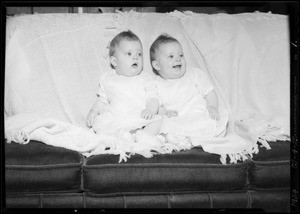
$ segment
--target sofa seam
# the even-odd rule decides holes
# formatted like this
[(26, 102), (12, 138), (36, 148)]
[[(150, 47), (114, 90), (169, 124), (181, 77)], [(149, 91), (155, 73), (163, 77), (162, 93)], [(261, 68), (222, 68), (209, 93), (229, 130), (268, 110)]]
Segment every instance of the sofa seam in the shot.
[(213, 208), (213, 201), (210, 193), (207, 193), (209, 200), (210, 209), (211, 208)]
[(254, 164), (256, 165), (256, 164), (268, 166), (269, 165), (275, 165), (275, 166), (279, 164), (283, 164), (282, 165), (286, 164), (290, 164), (290, 160), (281, 160), (279, 161), (253, 161)]
[[(48, 191), (42, 190), (43, 192), (42, 194), (73, 194), (78, 193), (78, 189), (73, 189), (75, 190), (63, 190), (58, 192), (52, 191)], [(6, 190), (6, 195), (11, 195), (9, 196), (18, 195), (38, 195), (42, 193), (40, 192), (42, 191), (36, 191), (28, 192), (30, 191), (22, 192), (7, 192)]]
[(171, 197), (170, 193), (168, 194), (166, 194), (167, 202), (167, 208), (170, 209), (171, 209), (171, 202), (170, 197)]
[[(232, 188), (222, 189), (209, 189), (205, 190), (193, 191), (192, 193), (199, 193), (199, 192), (203, 193), (214, 192), (222, 191), (222, 192), (226, 193), (234, 191), (243, 191), (245, 192), (249, 190), (244, 185), (243, 189)], [(106, 191), (104, 193), (100, 193), (98, 192), (103, 192), (103, 190), (99, 191), (92, 191), (88, 189), (85, 190), (85, 191), (90, 194), (124, 194), (139, 193), (134, 191), (132, 192), (125, 191), (115, 192), (110, 192), (110, 193)], [(183, 189), (185, 190), (177, 189), (172, 189), (172, 192), (181, 193), (189, 193), (193, 190)], [(168, 191), (164, 191), (166, 192), (144, 192), (148, 194), (154, 193), (152, 194), (160, 193), (169, 194), (170, 192)]]
[(84, 166), (86, 165), (86, 161), (87, 161), (85, 157), (82, 155), (81, 156), (81, 165), (80, 169), (81, 177), (80, 183), (81, 182), (80, 184), (80, 188), (83, 192), (84, 188)]
[(250, 175), (249, 170), (251, 166), (252, 162), (253, 164), (252, 159), (251, 159), (247, 161), (247, 164), (245, 168), (246, 176), (246, 182), (245, 186), (246, 184), (245, 188), (248, 190), (252, 189), (251, 188), (250, 177), (249, 177)]
[(250, 163), (248, 163), (246, 172), (247, 174), (247, 185), (246, 183), (248, 190), (250, 190), (252, 189), (251, 178), (251, 172), (250, 172), (252, 168), (253, 166), (254, 168), (254, 163), (252, 159), (250, 159), (252, 160), (248, 162)]
[[(87, 197), (87, 196), (92, 197), (101, 197), (99, 198), (105, 197), (103, 198), (112, 197), (120, 197), (124, 196), (124, 193), (119, 193), (119, 195), (115, 194), (103, 194), (89, 193), (83, 192), (85, 193), (45, 193), (28, 193), (10, 194), (6, 194), (6, 196), (11, 197), (25, 197), (23, 196), (36, 197), (46, 196), (51, 195), (49, 196), (64, 195), (66, 196), (71, 195), (81, 195)], [(139, 192), (131, 193), (127, 195), (125, 194), (127, 196), (139, 196), (143, 195), (150, 196), (148, 195), (154, 196), (161, 195), (161, 196), (173, 194), (171, 195), (180, 195), (191, 194), (189, 195), (196, 194), (214, 194), (223, 193), (235, 194), (239, 193), (244, 194), (256, 192), (257, 190), (242, 191), (241, 190), (234, 192), (229, 191), (225, 191), (219, 190), (221, 191), (216, 191), (210, 192), (212, 191), (206, 192), (159, 192), (150, 194), (146, 194), (143, 192)], [(289, 188), (273, 188), (269, 189), (262, 189), (258, 190), (260, 192), (268, 192), (270, 191), (275, 192), (273, 191), (280, 192), (288, 191), (291, 189)]]
[(20, 192), (21, 193), (11, 194), (6, 194), (6, 196), (11, 197), (19, 196), (20, 197), (28, 196), (30, 197), (34, 196), (36, 197), (45, 196), (49, 196), (64, 195), (67, 196), (72, 195), (76, 194), (75, 195), (79, 194), (77, 195), (82, 195), (85, 193), (72, 192), (74, 193), (70, 192), (54, 193), (42, 193), (38, 192), (36, 193)]
[(211, 168), (211, 166), (217, 166), (213, 168), (241, 168), (245, 166), (246, 165), (245, 161), (244, 163), (228, 165), (212, 164), (202, 164), (204, 163), (198, 164), (182, 164), (174, 165), (174, 163), (154, 164), (150, 163), (140, 164), (126, 164), (122, 165), (114, 164), (94, 165), (85, 165), (84, 168), (88, 169), (107, 168), (111, 169), (112, 168), (167, 168), (188, 168), (199, 168), (199, 166), (203, 167), (204, 168)]
[(36, 170), (41, 169), (62, 168), (75, 167), (73, 168), (77, 167), (81, 167), (82, 163), (75, 163), (77, 164), (73, 163), (75, 164), (64, 164), (48, 165), (6, 165), (5, 168), (10, 170), (19, 169), (32, 169)]
[(85, 192), (81, 195), (83, 195), (83, 208), (86, 208), (86, 192)]
[(122, 199), (123, 197), (123, 208), (126, 209), (127, 207), (127, 199), (125, 195), (123, 195)]
[(170, 192), (175, 194), (196, 194), (200, 193), (204, 194), (211, 193), (221, 193), (219, 192), (226, 193), (243, 193), (248, 191), (249, 190), (245, 188), (243, 189), (217, 189), (199, 190), (194, 191), (192, 190), (180, 190), (176, 189), (176, 190), (173, 189), (169, 191), (155, 192), (140, 192), (136, 191), (132, 192), (124, 192), (126, 191), (120, 192), (112, 192), (108, 193), (108, 192), (101, 193), (93, 191), (87, 190), (86, 191), (87, 194), (92, 195), (114, 195), (127, 195), (142, 194), (146, 193), (147, 195), (152, 194), (150, 195), (166, 194), (170, 194)]
[(40, 208), (43, 208), (43, 193), (39, 194), (40, 198)]
[(248, 190), (250, 191), (247, 191), (247, 208), (252, 208), (252, 198), (251, 194), (252, 190)]
[(136, 196), (143, 195), (154, 195), (152, 196), (159, 195), (168, 195), (172, 193), (173, 195), (178, 194), (176, 195), (185, 194), (198, 194), (217, 193), (221, 193), (219, 192), (226, 193), (244, 193), (248, 191), (246, 190), (234, 190), (234, 192), (232, 192), (232, 190), (225, 189), (227, 190), (222, 189), (224, 190), (216, 190), (210, 191), (212, 190), (202, 191), (192, 191), (194, 192), (189, 191), (185, 191), (159, 192), (128, 192), (110, 193), (95, 193), (86, 191), (87, 195), (93, 196), (112, 197), (119, 197), (125, 194), (126, 195)]
[(271, 186), (262, 188), (257, 186), (258, 185), (252, 185), (252, 189), (250, 190), (262, 190), (275, 189), (290, 188), (290, 186), (285, 186), (277, 187), (273, 187)]
[(272, 188), (254, 188), (250, 191), (254, 192), (257, 191), (263, 192), (267, 192), (272, 190), (273, 191), (278, 191), (289, 190), (292, 188), (290, 187), (280, 187), (274, 188), (270, 187)]

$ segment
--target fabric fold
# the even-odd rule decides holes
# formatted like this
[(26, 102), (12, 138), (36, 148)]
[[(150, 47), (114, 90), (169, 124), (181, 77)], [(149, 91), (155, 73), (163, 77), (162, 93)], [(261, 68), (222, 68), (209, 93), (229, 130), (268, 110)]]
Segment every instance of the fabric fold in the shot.
[[(14, 141), (25, 145), (31, 140), (38, 140), (46, 144), (72, 149), (85, 155), (110, 154), (120, 155), (120, 161), (126, 161), (132, 154), (140, 154), (149, 158), (156, 154), (164, 154), (200, 146), (207, 152), (220, 155), (220, 160), (223, 164), (244, 161), (259, 152), (260, 146), (270, 149), (269, 141), (290, 140), (289, 125), (290, 116), (289, 101), (289, 53), (288, 16), (261, 13), (227, 14), (213, 14), (213, 15), (174, 11), (168, 14), (127, 12), (99, 14), (37, 14), (8, 18), (6, 34), (5, 89), (5, 135), (8, 142)], [(136, 145), (114, 136), (96, 135), (85, 128), (85, 118), (97, 97), (99, 78), (103, 71), (109, 70), (108, 49), (109, 42), (120, 31), (130, 29), (142, 40), (144, 52), (144, 72), (155, 75), (151, 69), (149, 51), (150, 45), (160, 34), (167, 33), (177, 39), (183, 47), (188, 65), (198, 67), (207, 73), (217, 92), (220, 103), (229, 113), (229, 120), (225, 134), (218, 138), (193, 138), (191, 146), (176, 145), (171, 142), (163, 142), (158, 147), (146, 145)]]

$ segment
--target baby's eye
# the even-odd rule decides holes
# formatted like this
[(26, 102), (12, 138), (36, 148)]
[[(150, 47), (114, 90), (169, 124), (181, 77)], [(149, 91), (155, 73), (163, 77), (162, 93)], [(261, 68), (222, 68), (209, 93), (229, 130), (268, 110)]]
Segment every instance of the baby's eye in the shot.
[(175, 57), (173, 55), (169, 55), (168, 58), (172, 58), (171, 59)]
[(181, 54), (178, 56), (183, 57), (184, 57), (184, 54)]
[(138, 52), (138, 56), (142, 56), (144, 54), (140, 52), (139, 54)]
[(131, 53), (129, 52), (126, 53), (127, 56), (131, 56)]

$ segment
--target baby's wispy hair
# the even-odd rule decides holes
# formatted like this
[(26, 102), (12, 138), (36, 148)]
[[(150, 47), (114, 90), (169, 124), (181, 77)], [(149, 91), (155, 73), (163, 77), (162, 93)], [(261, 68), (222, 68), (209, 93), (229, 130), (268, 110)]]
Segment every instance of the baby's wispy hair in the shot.
[[(175, 42), (179, 43), (178, 40), (174, 38), (167, 34), (163, 34), (157, 37), (157, 38), (152, 44), (150, 48), (150, 58), (151, 66), (153, 61), (155, 60), (155, 56), (156, 52), (162, 44), (166, 44), (168, 43)], [(154, 72), (157, 75), (159, 75), (158, 71), (152, 66), (153, 73)]]

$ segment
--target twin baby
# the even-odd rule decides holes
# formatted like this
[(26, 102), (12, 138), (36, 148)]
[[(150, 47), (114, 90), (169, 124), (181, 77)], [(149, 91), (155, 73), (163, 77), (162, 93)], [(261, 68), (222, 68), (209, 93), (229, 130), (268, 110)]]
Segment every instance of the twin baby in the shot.
[(153, 71), (157, 76), (154, 78), (146, 72), (142, 72), (143, 68), (143, 50), (141, 41), (135, 34), (130, 31), (124, 31), (115, 36), (111, 42), (109, 48), (109, 58), (112, 69), (103, 73), (100, 78), (99, 85), (98, 99), (89, 112), (86, 121), (87, 126), (93, 128), (94, 132), (115, 135), (124, 139), (132, 142), (152, 144), (159, 144), (164, 140), (176, 143), (188, 142), (189, 137), (212, 137), (217, 135), (223, 130), (217, 129), (217, 122), (220, 117), (218, 109), (218, 101), (216, 93), (206, 74), (198, 68), (190, 67), (186, 66), (185, 58), (181, 44), (174, 38), (168, 35), (161, 35), (152, 44), (150, 50), (150, 58)]

